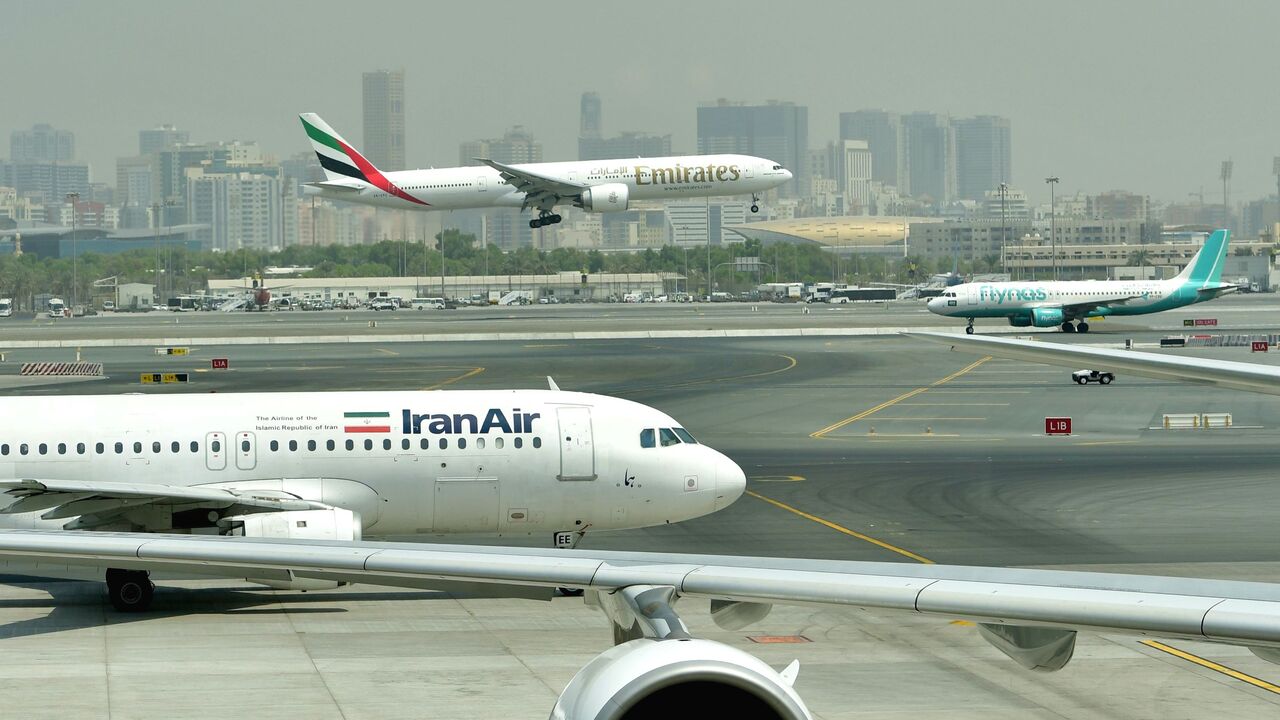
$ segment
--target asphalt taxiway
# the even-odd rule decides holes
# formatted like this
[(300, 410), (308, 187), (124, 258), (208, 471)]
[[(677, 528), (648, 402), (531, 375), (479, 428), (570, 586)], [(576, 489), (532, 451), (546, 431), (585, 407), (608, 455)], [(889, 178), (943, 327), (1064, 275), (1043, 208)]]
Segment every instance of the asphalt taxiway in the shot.
[[(1280, 399), (1122, 376), (1112, 386), (1075, 386), (1065, 369), (988, 359), (898, 337), (837, 336), (558, 340), (222, 346), (195, 344), (186, 356), (158, 356), (150, 346), (89, 348), (83, 358), (105, 363), (109, 378), (67, 386), (7, 387), (4, 394), (542, 387), (550, 374), (562, 388), (622, 395), (671, 413), (700, 439), (737, 459), (749, 476), (749, 495), (716, 515), (668, 527), (587, 537), (584, 547), (616, 549), (1115, 570), (1272, 581), (1280, 579), (1277, 466)], [(543, 717), (570, 676), (610, 642), (604, 618), (571, 597), (545, 604), (359, 588), (323, 593), (276, 593), (236, 583), (187, 583), (158, 593), (154, 611), (134, 618), (113, 614), (96, 584), (27, 582), (0, 587), (0, 700), (21, 716), (147, 717)], [(893, 613), (778, 607), (763, 623), (739, 633), (721, 631), (693, 604), (678, 608), (697, 634), (741, 647), (778, 667), (800, 658), (799, 691), (819, 718), (1263, 717), (1280, 711), (1280, 670), (1241, 649), (1186, 642), (1144, 644), (1132, 638), (1084, 635), (1067, 670), (1049, 675), (1024, 672), (983, 642), (970, 626)], [(1230, 412), (1236, 426), (1229, 430), (1165, 430), (1164, 413)], [(1266, 296), (1218, 313), (1223, 331), (1265, 328)], [(70, 360), (73, 349), (10, 349), (0, 377), (25, 360)], [(1242, 347), (1171, 351), (1246, 361), (1280, 362)], [(189, 372), (187, 386), (141, 386), (142, 372)], [(1123, 334), (1150, 344), (1176, 324), (1166, 318)], [(1073, 417), (1072, 437), (1045, 437), (1042, 420), (1048, 415)], [(656, 326), (670, 308), (642, 306), (635, 323)], [(542, 305), (546, 328), (583, 328)], [(1063, 341), (1120, 342), (1119, 334), (1096, 333)], [(739, 307), (762, 330), (775, 320)], [(542, 545), (544, 537), (481, 541)], [(210, 370), (212, 357), (228, 357), (230, 370)], [(282, 323), (309, 322), (310, 313), (288, 313)], [(790, 637), (795, 643), (756, 643), (760, 636)], [(589, 321), (617, 327), (617, 317)], [(573, 313), (615, 312), (608, 306)]]

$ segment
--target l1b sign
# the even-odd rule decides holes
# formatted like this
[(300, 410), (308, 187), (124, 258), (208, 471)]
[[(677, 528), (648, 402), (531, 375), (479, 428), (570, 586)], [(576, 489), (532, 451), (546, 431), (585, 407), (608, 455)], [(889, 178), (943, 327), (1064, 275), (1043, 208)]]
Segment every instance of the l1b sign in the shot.
[(1045, 433), (1048, 435), (1071, 435), (1072, 421), (1070, 417), (1045, 417)]

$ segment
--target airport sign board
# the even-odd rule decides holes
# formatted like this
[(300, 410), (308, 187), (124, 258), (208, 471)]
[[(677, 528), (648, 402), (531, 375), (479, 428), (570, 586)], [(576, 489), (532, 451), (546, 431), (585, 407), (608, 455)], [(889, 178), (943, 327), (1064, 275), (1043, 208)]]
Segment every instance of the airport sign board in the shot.
[(1070, 435), (1072, 431), (1072, 421), (1070, 417), (1045, 417), (1045, 435)]
[(211, 361), (211, 369), (217, 370), (220, 369), (229, 369), (229, 358), (213, 358)]
[(1257, 340), (1251, 342), (1251, 352), (1268, 352), (1268, 342), (1264, 340), (1265, 341), (1255, 341)]

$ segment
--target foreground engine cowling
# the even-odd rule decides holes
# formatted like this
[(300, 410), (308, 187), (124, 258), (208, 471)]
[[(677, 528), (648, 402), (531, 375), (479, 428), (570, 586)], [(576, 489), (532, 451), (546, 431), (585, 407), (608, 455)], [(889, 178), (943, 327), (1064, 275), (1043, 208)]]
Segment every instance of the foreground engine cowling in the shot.
[(1064, 312), (1059, 308), (1034, 308), (1031, 312), (1031, 320), (1034, 325), (1041, 328), (1052, 327), (1062, 324), (1065, 320)]
[[(360, 540), (362, 531), (360, 516), (352, 511), (341, 508), (258, 513), (224, 518), (219, 524), (227, 530), (226, 534), (245, 537), (353, 541)], [(249, 577), (248, 581), (277, 589), (294, 590), (314, 590), (331, 589), (347, 584), (328, 580), (295, 577), (291, 571), (286, 570), (273, 577)]]
[(780, 674), (759, 659), (727, 645), (700, 639), (655, 640), (644, 638), (621, 644), (599, 655), (579, 671), (564, 690), (550, 716), (552, 720), (639, 720), (643, 718), (688, 717), (694, 708), (714, 708), (717, 717), (792, 720), (811, 720), (811, 715), (792, 687), (794, 667)]
[(1032, 318), (1028, 315), (1013, 315), (1008, 318), (1009, 324), (1014, 327), (1030, 327), (1032, 324)]
[(581, 195), (581, 206), (585, 211), (601, 213), (625, 211), (628, 207), (629, 193), (628, 186), (620, 183), (609, 183), (594, 186), (584, 190)]

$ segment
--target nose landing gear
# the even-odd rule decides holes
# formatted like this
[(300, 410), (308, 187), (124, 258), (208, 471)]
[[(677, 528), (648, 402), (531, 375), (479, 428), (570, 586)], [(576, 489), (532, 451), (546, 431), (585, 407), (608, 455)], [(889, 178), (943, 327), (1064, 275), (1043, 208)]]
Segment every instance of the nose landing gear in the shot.
[(974, 319), (969, 317), (968, 322), (965, 330), (966, 334), (974, 334), (975, 330), (974, 329)]
[(753, 193), (752, 196), (752, 204), (750, 208), (752, 213), (759, 213), (759, 202), (760, 198), (757, 194)]

